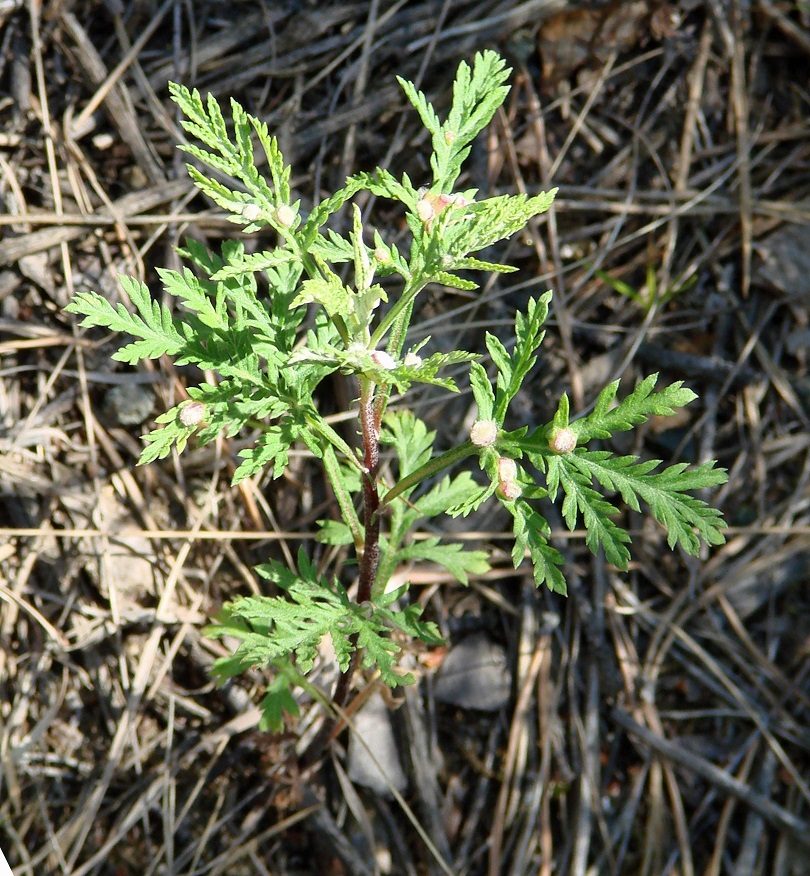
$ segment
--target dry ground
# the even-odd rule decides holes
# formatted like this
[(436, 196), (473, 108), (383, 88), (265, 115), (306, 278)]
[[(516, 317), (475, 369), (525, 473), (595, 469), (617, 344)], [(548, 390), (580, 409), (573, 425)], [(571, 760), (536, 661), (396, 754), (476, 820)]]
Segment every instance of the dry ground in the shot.
[[(810, 335), (810, 9), (794, 0), (696, 0), (568, 4), (560, 0), (377, 2), (46, 2), (0, 0), (0, 847), (18, 874), (39, 874), (444, 873), (448, 874), (810, 874), (810, 594), (810, 382), (807, 352)], [(455, 641), (466, 628), (486, 629), (506, 647), (516, 679), (510, 704), (498, 714), (463, 712), (435, 703), (427, 683), (394, 714), (403, 757), (436, 781), (412, 780), (403, 805), (341, 782), (342, 737), (318, 768), (302, 771), (295, 751), (303, 725), (279, 739), (253, 731), (262, 678), (217, 690), (206, 673), (217, 647), (200, 635), (204, 620), (226, 597), (255, 588), (252, 564), (308, 547), (315, 518), (330, 511), (314, 469), (300, 455), (288, 480), (229, 486), (238, 440), (137, 470), (138, 435), (198, 377), (163, 362), (137, 372), (110, 362), (111, 338), (79, 330), (62, 309), (77, 288), (115, 290), (119, 272), (154, 280), (154, 266), (176, 264), (172, 248), (190, 234), (213, 246), (232, 230), (216, 208), (193, 194), (175, 145), (182, 136), (165, 88), (168, 78), (238, 99), (279, 134), (303, 201), (326, 193), (349, 172), (379, 164), (424, 177), (425, 140), (394, 81), (399, 72), (441, 97), (458, 61), (487, 46), (506, 54), (515, 69), (513, 92), (474, 156), (468, 182), (486, 192), (561, 187), (554, 211), (499, 255), (522, 270), (468, 297), (437, 290), (418, 319), (437, 342), (481, 348), (483, 326), (505, 326), (527, 295), (554, 288), (554, 310), (542, 362), (522, 403), (526, 418), (546, 418), (555, 396), (567, 389), (581, 411), (605, 381), (660, 370), (701, 394), (682, 418), (647, 428), (626, 450), (667, 459), (717, 459), (730, 470), (729, 484), (712, 496), (730, 523), (728, 543), (695, 561), (669, 552), (659, 529), (633, 517), (635, 563), (624, 575), (588, 555), (579, 533), (555, 532), (572, 584), (568, 600), (535, 591), (525, 570), (511, 571), (497, 518), (478, 520), (472, 537), (495, 546), (495, 572), (466, 591), (452, 583), (433, 588), (428, 610)], [(451, 406), (430, 393), (417, 402), (445, 446), (459, 439), (471, 400), (465, 394)], [(352, 390), (335, 385), (335, 412)], [(336, 569), (344, 557), (320, 555)]]

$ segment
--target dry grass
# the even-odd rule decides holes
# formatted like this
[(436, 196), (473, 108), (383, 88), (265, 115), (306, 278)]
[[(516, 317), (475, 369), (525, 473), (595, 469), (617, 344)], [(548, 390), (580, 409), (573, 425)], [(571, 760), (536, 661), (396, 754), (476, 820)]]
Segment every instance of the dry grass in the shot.
[[(623, 4), (629, 37), (596, 36), (577, 72), (565, 67), (566, 34), (583, 35), (589, 13), (561, 19), (562, 0), (180, 4), (46, 4), (10, 0), (0, 5), (0, 508), (0, 847), (18, 874), (159, 874), (374, 873), (428, 873), (797, 876), (810, 872), (810, 595), (810, 429), (808, 226), (810, 222), (810, 13), (793, 2), (718, 0)], [(458, 61), (489, 45), (507, 53), (515, 67), (513, 94), (472, 161), (468, 184), (486, 191), (561, 187), (553, 213), (499, 255), (522, 268), (516, 283), (489, 281), (474, 298), (435, 293), (417, 328), (443, 344), (481, 345), (483, 327), (505, 325), (527, 294), (554, 288), (554, 310), (543, 361), (523, 402), (526, 418), (547, 418), (553, 397), (565, 388), (582, 411), (605, 380), (660, 370), (693, 386), (702, 397), (680, 421), (653, 425), (624, 450), (665, 458), (720, 459), (732, 476), (715, 497), (731, 525), (728, 544), (697, 561), (668, 553), (661, 531), (636, 518), (633, 569), (623, 576), (586, 552), (579, 533), (555, 532), (572, 586), (568, 601), (537, 590), (498, 553), (495, 572), (468, 590), (426, 579), (428, 610), (450, 632), (474, 618), (507, 645), (517, 680), (511, 707), (497, 716), (458, 714), (432, 701), (429, 684), (409, 692), (395, 716), (404, 758), (418, 777), (404, 801), (381, 800), (340, 781), (341, 738), (330, 760), (304, 770), (296, 753), (317, 709), (283, 739), (254, 733), (260, 677), (218, 691), (206, 674), (218, 646), (201, 637), (201, 625), (222, 600), (257, 587), (249, 568), (266, 555), (291, 555), (301, 541), (333, 570), (344, 560), (310, 541), (315, 519), (329, 512), (328, 497), (304, 455), (281, 485), (260, 479), (230, 488), (237, 440), (142, 470), (134, 465), (150, 417), (182, 398), (185, 384), (200, 378), (164, 362), (135, 373), (110, 365), (111, 338), (84, 336), (61, 311), (75, 290), (89, 286), (117, 296), (114, 277), (123, 271), (154, 281), (154, 266), (174, 263), (172, 248), (189, 233), (213, 245), (233, 228), (191, 189), (174, 145), (182, 136), (165, 88), (169, 78), (240, 100), (279, 133), (304, 203), (327, 192), (348, 173), (380, 163), (424, 177), (424, 141), (394, 82), (395, 72), (419, 81), (431, 96), (442, 96)], [(471, 399), (447, 405), (428, 393), (417, 404), (447, 445), (460, 436)], [(353, 391), (337, 383), (321, 404), (339, 417)], [(468, 537), (504, 547), (495, 517)], [(617, 292), (598, 271), (641, 291), (639, 303)], [(128, 421), (136, 399), (147, 400), (141, 423)], [(109, 390), (137, 393), (117, 408)]]

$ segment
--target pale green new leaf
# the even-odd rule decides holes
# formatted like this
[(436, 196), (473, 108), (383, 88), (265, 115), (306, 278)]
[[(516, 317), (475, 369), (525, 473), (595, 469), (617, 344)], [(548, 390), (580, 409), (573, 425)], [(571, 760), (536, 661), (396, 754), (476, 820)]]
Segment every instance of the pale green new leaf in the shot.
[(316, 277), (302, 282), (298, 294), (292, 302), (290, 307), (297, 307), (303, 304), (314, 302), (320, 304), (331, 318), (339, 316), (345, 319), (353, 313), (353, 305), (351, 292), (342, 282), (336, 274), (329, 272), (326, 276)]
[(512, 273), (517, 272), (518, 268), (508, 265), (486, 261), (472, 257), (455, 258), (453, 264), (453, 268), (457, 270), (473, 270), (500, 273)]
[(531, 197), (524, 195), (504, 195), (472, 203), (466, 207), (466, 211), (472, 216), (472, 220), (450, 227), (447, 237), (448, 251), (458, 257), (464, 257), (471, 253), (478, 252), (495, 243), (506, 238), (523, 229), (530, 219), (547, 211), (553, 202), (557, 188)]
[(457, 276), (446, 271), (436, 271), (431, 278), (432, 282), (443, 285), (448, 287), (465, 291), (471, 291), (478, 288), (478, 284), (471, 280)]

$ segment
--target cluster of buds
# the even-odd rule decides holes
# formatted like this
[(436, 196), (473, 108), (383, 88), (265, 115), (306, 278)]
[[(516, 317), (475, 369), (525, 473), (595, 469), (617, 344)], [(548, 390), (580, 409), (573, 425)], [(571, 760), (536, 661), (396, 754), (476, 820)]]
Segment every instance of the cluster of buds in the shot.
[[(296, 211), (288, 204), (280, 204), (274, 211), (275, 219), (279, 226), (286, 228), (291, 227), (295, 222), (297, 215)], [(259, 205), (253, 202), (248, 202), (243, 205), (240, 212), (242, 217), (247, 221), (252, 223), (257, 221), (266, 215), (264, 209)]]
[(450, 206), (464, 207), (472, 202), (460, 193), (444, 194), (436, 194), (426, 191), (421, 194), (420, 200), (416, 203), (416, 212), (420, 219), (425, 225), (426, 230), (430, 232), (434, 220)]

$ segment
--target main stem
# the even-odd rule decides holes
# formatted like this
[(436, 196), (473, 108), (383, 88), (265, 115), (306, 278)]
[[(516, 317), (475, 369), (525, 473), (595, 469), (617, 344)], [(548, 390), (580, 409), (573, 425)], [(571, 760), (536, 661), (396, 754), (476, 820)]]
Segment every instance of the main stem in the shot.
[[(376, 384), (365, 378), (360, 378), (360, 419), (363, 449), (362, 481), (363, 485), (364, 523), (364, 538), (362, 550), (358, 552), (359, 576), (357, 602), (362, 603), (371, 599), (380, 558), (380, 524), (378, 512), (380, 504), (377, 482), (379, 463), (379, 436), (384, 397), (375, 398)], [(356, 635), (352, 640), (352, 654), (349, 665), (338, 680), (332, 700), (337, 709), (343, 709), (349, 698), (352, 680), (360, 658)], [(327, 745), (336, 723), (336, 719), (327, 717), (304, 753), (301, 761), (306, 765), (313, 763)]]
[[(359, 576), (357, 598), (359, 604), (370, 601), (380, 559), (380, 519), (378, 514), (380, 503), (377, 481), (379, 462), (380, 406), (375, 403), (375, 384), (366, 378), (360, 378), (360, 420), (363, 449), (363, 471), (362, 476), (364, 520), (364, 545), (359, 560)], [(352, 656), (349, 665), (339, 678), (333, 698), (334, 705), (342, 708), (348, 700), (352, 679), (360, 657), (355, 635), (352, 642)]]

